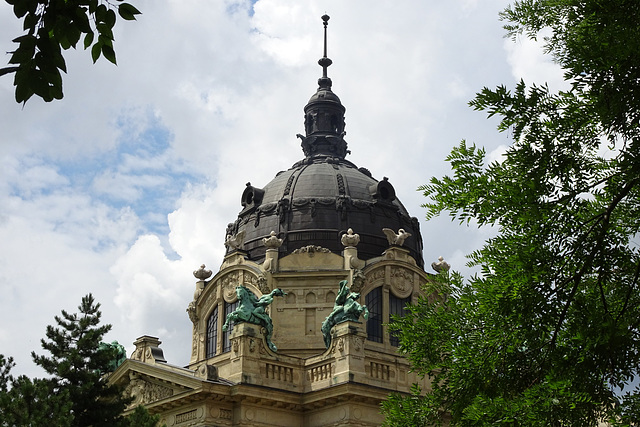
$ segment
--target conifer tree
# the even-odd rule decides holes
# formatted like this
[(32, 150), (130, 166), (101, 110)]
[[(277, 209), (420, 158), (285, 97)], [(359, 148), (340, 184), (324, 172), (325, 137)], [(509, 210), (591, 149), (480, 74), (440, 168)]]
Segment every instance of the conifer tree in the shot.
[(15, 365), (11, 356), (7, 359), (0, 354), (0, 427), (55, 425), (61, 427), (69, 427), (71, 423), (70, 409), (71, 405), (66, 390), (56, 394), (53, 390), (51, 381), (40, 379), (31, 379), (23, 375), (16, 378), (11, 374), (11, 370)]
[(55, 317), (58, 327), (48, 326), (46, 332), (47, 340), (41, 340), (42, 347), (49, 352), (50, 356), (32, 354), (35, 363), (41, 366), (51, 377), (44, 379), (31, 379), (25, 376), (14, 377), (11, 372), (15, 364), (12, 358), (0, 354), (0, 427), (36, 427), (45, 426), (68, 427), (156, 427), (160, 419), (160, 415), (151, 415), (146, 408), (139, 406), (127, 417), (121, 416), (129, 399), (124, 397), (119, 387), (108, 384), (105, 374), (111, 371), (118, 352), (118, 346), (101, 345), (103, 336), (111, 329), (111, 324), (100, 325), (101, 311), (90, 293), (83, 298), (78, 313), (70, 314), (63, 309), (61, 317)]
[(57, 327), (47, 326), (46, 339), (41, 340), (41, 345), (50, 355), (38, 355), (33, 351), (32, 356), (35, 362), (51, 375), (53, 393), (67, 393), (71, 403), (72, 426), (84, 427), (89, 426), (113, 426), (123, 421), (121, 415), (125, 408), (127, 402), (118, 386), (108, 384), (102, 373), (107, 372), (109, 363), (115, 356), (111, 350), (100, 350), (100, 344), (103, 337), (111, 328), (110, 324), (100, 325), (101, 313), (99, 309), (100, 304), (95, 302), (91, 293), (83, 298), (78, 313), (71, 314), (62, 309), (62, 316), (56, 316)]

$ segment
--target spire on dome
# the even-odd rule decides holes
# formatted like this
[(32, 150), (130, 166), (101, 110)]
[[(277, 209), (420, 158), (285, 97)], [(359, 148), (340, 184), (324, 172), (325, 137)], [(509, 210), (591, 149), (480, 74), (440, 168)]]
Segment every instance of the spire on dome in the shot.
[(322, 66), (323, 70), (323, 74), (321, 78), (318, 82), (320, 86), (326, 85), (326, 87), (331, 88), (332, 81), (327, 75), (327, 68), (332, 64), (332, 60), (327, 57), (327, 28), (330, 17), (326, 14), (322, 16), (324, 31), (324, 54), (322, 58), (317, 63)]
[(324, 31), (324, 56), (317, 62), (323, 69), (323, 75), (318, 81), (319, 86), (316, 93), (312, 96), (304, 109), (305, 113), (305, 125), (306, 137), (301, 135), (303, 152), (308, 158), (317, 155), (326, 155), (343, 158), (348, 154), (347, 144), (344, 138), (345, 119), (344, 119), (345, 107), (341, 104), (340, 100), (331, 90), (332, 82), (327, 73), (327, 68), (332, 64), (332, 60), (327, 57), (327, 28), (330, 17), (326, 14), (322, 16)]

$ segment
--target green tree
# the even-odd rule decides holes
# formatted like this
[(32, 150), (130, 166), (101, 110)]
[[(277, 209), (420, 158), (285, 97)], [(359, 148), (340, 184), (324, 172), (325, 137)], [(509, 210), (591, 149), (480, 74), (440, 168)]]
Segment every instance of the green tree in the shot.
[(640, 364), (640, 248), (640, 25), (640, 3), (634, 0), (518, 0), (501, 14), (509, 35), (536, 38), (545, 29), (544, 47), (563, 68), (571, 89), (552, 93), (547, 86), (519, 84), (511, 91), (504, 87), (482, 90), (470, 104), (476, 109), (500, 118), (499, 131), (509, 131), (514, 141), (500, 161), (487, 164), (484, 151), (463, 141), (448, 157), (454, 175), (433, 179), (421, 189), (430, 200), (426, 205), (428, 219), (447, 211), (454, 220), (495, 228), (497, 234), (469, 256), (469, 265), (479, 268), (480, 273), (466, 280), (455, 273), (441, 273), (426, 288), (437, 300), (420, 299), (407, 316), (391, 325), (401, 336), (400, 351), (406, 352), (416, 371), (432, 378), (432, 389), (406, 396), (395, 396), (383, 406), (387, 426), (406, 426), (408, 410), (416, 425), (432, 425), (446, 420), (458, 426), (594, 426), (603, 419), (620, 426), (638, 426), (639, 388), (632, 389)]
[(14, 377), (11, 372), (15, 364), (12, 359), (0, 354), (0, 427), (42, 426), (49, 425), (60, 427), (88, 426), (155, 427), (161, 416), (150, 414), (146, 408), (139, 406), (126, 418), (121, 415), (130, 399), (123, 397), (121, 389), (108, 383), (104, 373), (113, 371), (114, 361), (119, 359), (121, 348), (117, 343), (106, 344), (101, 341), (104, 335), (111, 329), (111, 325), (100, 325), (100, 305), (94, 301), (93, 296), (89, 294), (83, 298), (78, 313), (70, 314), (62, 309), (62, 317), (55, 317), (58, 328), (48, 326), (46, 332), (47, 340), (41, 340), (42, 347), (50, 353), (50, 357), (32, 354), (33, 360), (52, 376), (45, 379), (31, 379), (25, 376)]
[(32, 380), (25, 376), (13, 377), (10, 372), (15, 365), (12, 358), (5, 359), (4, 355), (0, 355), (0, 427), (24, 426), (54, 425), (62, 427), (70, 426), (71, 417), (69, 415), (71, 404), (65, 391), (54, 393), (51, 381), (36, 379)]
[(113, 31), (117, 17), (116, 10), (121, 18), (127, 20), (135, 20), (135, 15), (141, 14), (133, 5), (117, 0), (117, 5), (107, 0), (6, 0), (13, 8), (15, 16), (22, 21), (25, 34), (13, 40), (19, 46), (11, 54), (9, 61), (10, 66), (0, 69), (0, 75), (14, 74), (15, 98), (18, 103), (24, 103), (35, 94), (47, 102), (64, 97), (61, 71), (66, 72), (66, 64), (61, 51), (76, 47), (81, 38), (85, 49), (91, 48), (92, 59), (95, 63), (101, 55), (116, 65), (116, 56), (113, 47), (114, 38)]
[(53, 388), (54, 393), (66, 391), (71, 402), (72, 426), (112, 426), (121, 421), (121, 415), (125, 408), (127, 401), (122, 395), (122, 390), (117, 386), (108, 384), (103, 372), (107, 372), (110, 362), (117, 357), (115, 347), (100, 347), (103, 337), (111, 328), (110, 324), (100, 325), (100, 304), (95, 302), (94, 297), (90, 294), (82, 298), (78, 313), (71, 314), (62, 309), (61, 316), (54, 316), (58, 327), (48, 326), (46, 330), (46, 339), (41, 340), (42, 348), (49, 352), (50, 356), (32, 354), (34, 361), (52, 376)]
[(158, 424), (161, 418), (159, 414), (151, 415), (145, 407), (139, 404), (134, 410), (127, 418), (127, 425), (131, 427), (156, 427)]

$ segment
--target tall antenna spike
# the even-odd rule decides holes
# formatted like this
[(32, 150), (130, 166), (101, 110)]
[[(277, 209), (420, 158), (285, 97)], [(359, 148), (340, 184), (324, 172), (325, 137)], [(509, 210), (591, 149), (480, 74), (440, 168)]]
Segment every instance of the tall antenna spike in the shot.
[(321, 17), (323, 21), (324, 31), (324, 48), (323, 57), (317, 62), (322, 66), (323, 70), (323, 79), (327, 79), (327, 68), (333, 63), (327, 56), (327, 30), (328, 22), (330, 17), (326, 14)]

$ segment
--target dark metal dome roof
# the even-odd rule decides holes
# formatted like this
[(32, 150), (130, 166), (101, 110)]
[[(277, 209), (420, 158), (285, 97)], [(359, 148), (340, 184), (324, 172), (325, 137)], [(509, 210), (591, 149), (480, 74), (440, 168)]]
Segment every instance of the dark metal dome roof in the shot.
[[(418, 264), (423, 267), (422, 242), (417, 218), (410, 217), (406, 209), (396, 197), (394, 188), (385, 177), (380, 181), (373, 178), (367, 169), (357, 167), (344, 158), (348, 153), (345, 135), (344, 107), (331, 89), (332, 82), (327, 76), (327, 68), (332, 62), (326, 56), (326, 27), (329, 17), (325, 15), (323, 19), (325, 27), (325, 55), (318, 62), (323, 68), (323, 76), (318, 80), (319, 88), (305, 107), (305, 128), (306, 136), (298, 135), (302, 141), (301, 145), (306, 158), (293, 165), (289, 170), (278, 173), (272, 181), (262, 188), (255, 187), (248, 183), (242, 195), (241, 201), (243, 208), (236, 221), (228, 226), (227, 236), (245, 235), (239, 249), (246, 252), (251, 260), (257, 261), (263, 258), (266, 250), (261, 240), (274, 231), (284, 240), (278, 251), (283, 256), (308, 245), (321, 246), (338, 254), (342, 252), (341, 236), (350, 228), (361, 237), (358, 246), (359, 258), (364, 260), (379, 256), (390, 246), (382, 228), (388, 228), (396, 231), (402, 229), (412, 235), (403, 243)], [(227, 251), (236, 250), (230, 245)]]
[(236, 222), (230, 225), (227, 234), (232, 236), (244, 231), (244, 243), (241, 249), (253, 260), (263, 259), (266, 248), (261, 241), (273, 231), (284, 241), (279, 250), (282, 256), (309, 245), (321, 246), (339, 254), (344, 248), (339, 239), (350, 227), (361, 237), (358, 246), (359, 259), (368, 259), (379, 256), (390, 246), (382, 228), (403, 229), (412, 235), (403, 243), (418, 264), (422, 266), (422, 241), (417, 218), (410, 217), (406, 209), (396, 197), (394, 188), (385, 177), (381, 182), (373, 178), (366, 169), (359, 169), (349, 161), (335, 157), (319, 155), (298, 162), (288, 170), (278, 173), (274, 179), (263, 188), (257, 188), (248, 183), (241, 198), (243, 207)]

